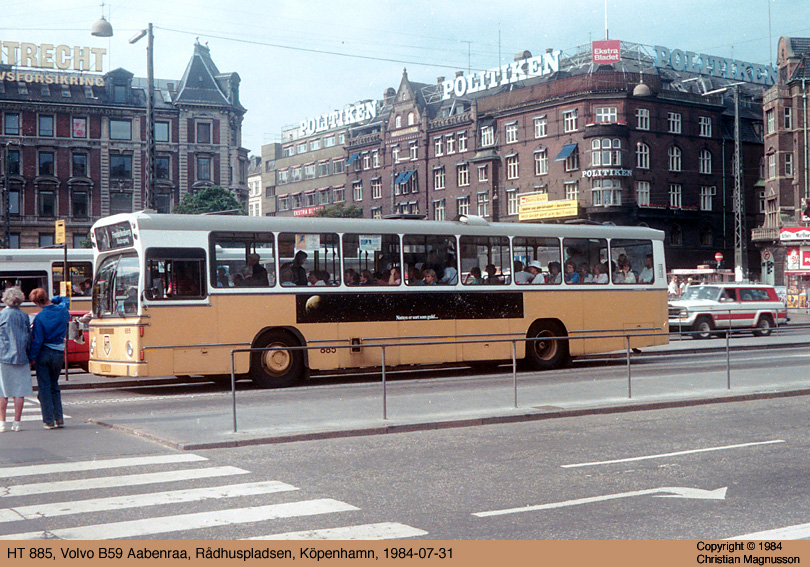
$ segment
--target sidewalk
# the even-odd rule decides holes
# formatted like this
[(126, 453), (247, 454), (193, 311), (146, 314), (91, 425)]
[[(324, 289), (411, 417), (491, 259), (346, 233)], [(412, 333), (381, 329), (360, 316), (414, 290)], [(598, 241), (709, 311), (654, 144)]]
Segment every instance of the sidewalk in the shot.
[[(744, 357), (747, 349), (796, 348), (795, 359), (804, 356), (805, 348), (810, 346), (810, 334), (774, 334), (769, 340), (745, 335), (731, 338), (732, 389), (727, 388), (726, 367), (659, 380), (642, 362), (645, 352), (673, 356), (673, 364), (682, 362), (689, 356), (699, 352), (725, 351), (725, 339), (699, 340), (673, 338), (669, 345), (651, 348), (631, 357), (631, 398), (628, 391), (627, 367), (620, 364), (607, 365), (597, 381), (581, 378), (576, 367), (556, 373), (554, 380), (542, 380), (542, 374), (519, 373), (515, 384), (509, 365), (485, 376), (456, 373), (445, 379), (397, 379), (389, 375), (384, 403), (381, 381), (270, 390), (248, 389), (240, 381), (235, 398), (237, 429), (234, 433), (233, 398), (230, 390), (196, 395), (194, 406), (173, 399), (157, 398), (155, 404), (135, 411), (99, 406), (96, 416), (88, 421), (182, 450), (192, 450), (311, 440), (335, 437), (360, 436), (575, 416), (599, 413), (610, 413), (810, 394), (810, 372), (782, 372), (776, 363), (772, 370), (748, 376), (734, 372), (735, 357)], [(74, 375), (63, 389), (101, 385), (110, 380), (90, 375)], [(810, 315), (790, 312), (792, 324), (810, 324)], [(166, 379), (122, 382), (127, 386), (167, 383)], [(625, 357), (620, 351), (612, 356)]]

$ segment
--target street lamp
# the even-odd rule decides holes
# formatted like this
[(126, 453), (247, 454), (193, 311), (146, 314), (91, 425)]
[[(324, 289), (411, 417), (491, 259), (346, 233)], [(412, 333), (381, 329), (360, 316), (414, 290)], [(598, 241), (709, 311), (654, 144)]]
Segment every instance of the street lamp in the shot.
[(734, 231), (734, 251), (735, 281), (742, 281), (747, 273), (747, 249), (745, 237), (745, 220), (744, 211), (745, 203), (742, 190), (742, 169), (739, 104), (739, 82), (722, 88), (703, 93), (703, 96), (723, 93), (732, 90), (734, 102), (734, 148), (733, 165), (734, 189), (733, 193)]
[(129, 41), (130, 44), (134, 44), (145, 36), (147, 36), (147, 79), (146, 122), (146, 172), (145, 195), (146, 199), (145, 209), (154, 209), (154, 188), (155, 174), (154, 170), (155, 160), (154, 117), (153, 90), (154, 92), (153, 65), (153, 24), (149, 23), (147, 29), (143, 30), (134, 36)]
[[(147, 29), (142, 30), (129, 40), (129, 44), (134, 44), (145, 36), (147, 37), (147, 58), (146, 121), (146, 163), (145, 198), (145, 209), (154, 209), (154, 185), (155, 175), (154, 168), (155, 162), (154, 117), (153, 93), (154, 89), (153, 68), (153, 24), (149, 23)], [(91, 34), (100, 37), (111, 37), (113, 33), (112, 27), (104, 18), (102, 13), (102, 18), (93, 25)]]

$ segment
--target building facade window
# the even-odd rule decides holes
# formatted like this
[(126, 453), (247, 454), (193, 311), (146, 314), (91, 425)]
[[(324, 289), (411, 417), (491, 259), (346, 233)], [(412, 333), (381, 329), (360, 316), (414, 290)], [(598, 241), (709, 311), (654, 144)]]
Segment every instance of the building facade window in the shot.
[(712, 155), (710, 151), (706, 149), (702, 149), (699, 154), (699, 172), (702, 174), (712, 174)]
[(483, 217), (489, 216), (489, 192), (479, 192), (477, 195), (477, 215)]
[(50, 247), (54, 246), (54, 233), (38, 233), (38, 241), (39, 247)]
[(680, 113), (668, 112), (668, 132), (675, 134), (680, 134), (682, 130), (682, 125), (681, 123), (682, 117)]
[(345, 160), (346, 159), (342, 158), (332, 160), (332, 168), (333, 174), (340, 174), (344, 173), (345, 169)]
[(321, 145), (322, 143), (320, 138), (317, 138), (310, 140), (309, 146), (309, 150), (312, 151), (316, 151), (321, 149)]
[(334, 188), (333, 189), (333, 198), (335, 203), (345, 202), (345, 186), (339, 186)]
[(398, 145), (396, 145), (391, 148), (392, 163), (396, 163), (400, 160), (399, 159), (400, 150)]
[(51, 184), (47, 184), (39, 187), (37, 193), (38, 204), (37, 211), (39, 216), (44, 217), (56, 217), (56, 192), (55, 187)]
[(87, 160), (87, 154), (83, 153), (73, 153), (71, 157), (72, 157), (72, 177), (88, 177)]
[(71, 193), (71, 211), (73, 217), (84, 218), (89, 217), (89, 192), (85, 189), (73, 189)]
[(433, 201), (433, 220), (440, 221), (446, 220), (446, 206), (445, 199)]
[(170, 140), (170, 126), (169, 122), (161, 121), (156, 121), (154, 124), (154, 136), (155, 142), (168, 143)]
[(20, 126), (20, 114), (16, 113), (6, 113), (4, 116), (4, 134), (11, 136), (19, 136), (21, 131)]
[(548, 153), (546, 149), (542, 149), (534, 152), (535, 174), (536, 176), (548, 174)]
[(495, 140), (494, 129), (492, 126), (485, 126), (480, 129), (481, 146), (486, 147), (491, 146), (495, 144)]
[(72, 137), (74, 138), (83, 139), (87, 137), (87, 118), (81, 117), (72, 117)]
[(535, 139), (542, 138), (547, 136), (547, 116), (542, 116), (534, 118), (534, 135)]
[(616, 139), (602, 138), (594, 138), (591, 142), (591, 166), (621, 166), (621, 140), (617, 138)]
[(489, 180), (489, 165), (479, 165), (477, 169), (478, 169), (478, 183), (487, 183)]
[(578, 109), (573, 109), (571, 110), (563, 111), (562, 115), (563, 117), (563, 129), (565, 133), (568, 133), (576, 131), (578, 127)]
[(597, 107), (595, 110), (595, 121), (598, 123), (616, 123), (618, 120), (618, 111), (617, 107)]
[(457, 135), (458, 147), (458, 151), (461, 152), (467, 151), (468, 147), (468, 137), (467, 132), (459, 132)]
[(285, 157), (290, 157), (294, 155), (295, 155), (295, 147), (294, 145), (290, 145), (288, 146), (284, 146), (282, 149), (282, 156)]
[(434, 156), (440, 156), (444, 155), (443, 147), (443, 137), (439, 136), (434, 138)]
[(208, 181), (212, 180), (213, 173), (212, 172), (212, 158), (205, 156), (197, 156), (197, 181)]
[(682, 208), (682, 185), (678, 184), (669, 184), (669, 195), (670, 207), (676, 209)]
[(669, 241), (670, 245), (677, 246), (682, 246), (682, 231), (679, 225), (676, 224), (671, 227), (669, 235)]
[(507, 214), (511, 216), (519, 214), (519, 206), (520, 196), (518, 190), (515, 189), (506, 191), (507, 201)]
[(784, 153), (784, 172), (786, 177), (793, 177), (794, 173), (793, 162), (793, 153)]
[(457, 198), (457, 215), (469, 215), (470, 199), (469, 195), (464, 197)]
[(211, 124), (207, 122), (196, 122), (196, 143), (203, 144), (211, 144)]
[(511, 156), (507, 156), (506, 159), (507, 179), (511, 180), (515, 180), (519, 178), (519, 155), (513, 155)]
[(334, 147), (335, 145), (335, 135), (333, 134), (328, 136), (324, 137), (323, 142), (323, 144), (325, 148)]
[(304, 165), (304, 179), (312, 179), (316, 178), (317, 172), (317, 164), (313, 163)]
[(447, 155), (455, 153), (456, 149), (455, 148), (455, 135), (446, 135), (446, 151)]
[(54, 152), (48, 151), (40, 151), (38, 154), (38, 175), (43, 176), (55, 176), (55, 161)]
[(640, 169), (650, 169), (650, 147), (646, 144), (642, 143), (638, 143), (636, 147), (636, 167)]
[(446, 187), (446, 176), (445, 167), (443, 166), (433, 170), (434, 184), (434, 190), (444, 190)]
[(680, 149), (676, 146), (671, 146), (668, 150), (668, 167), (669, 171), (676, 172), (682, 171), (682, 153)]
[(363, 196), (362, 193), (362, 181), (357, 181), (352, 184), (352, 189), (353, 201), (357, 202), (362, 201)]
[(716, 187), (712, 186), (700, 186), (700, 210), (705, 211), (711, 211), (713, 198), (716, 194)]
[(565, 196), (565, 200), (578, 200), (578, 182), (574, 181), (570, 182), (564, 182)]
[(506, 143), (514, 143), (518, 142), (518, 126), (517, 122), (513, 122), (506, 125)]
[(411, 160), (417, 160), (418, 158), (418, 142), (411, 142), (409, 146), (409, 155)]
[(132, 192), (126, 191), (110, 191), (110, 214), (127, 213), (132, 212), (133, 208), (132, 196)]
[(170, 156), (156, 156), (154, 162), (155, 174), (155, 178), (161, 180), (170, 180)]
[(457, 185), (460, 187), (469, 186), (470, 182), (469, 175), (469, 165), (466, 163), (457, 165)]
[(647, 181), (638, 181), (636, 184), (636, 202), (638, 206), (650, 206), (650, 183)]
[(118, 120), (112, 119), (109, 121), (110, 127), (110, 140), (118, 140), (127, 141), (132, 139), (132, 124), (131, 120)]
[(565, 159), (564, 168), (566, 172), (575, 171), (579, 169), (579, 158), (578, 151), (573, 151), (569, 157)]
[(374, 219), (382, 219), (382, 208), (380, 207), (375, 207), (371, 209), (371, 218)]
[(375, 199), (382, 199), (382, 181), (379, 177), (371, 180), (371, 184), (372, 198)]
[(620, 180), (614, 179), (594, 179), (592, 187), (592, 206), (618, 206), (622, 204), (622, 190)]
[(705, 116), (699, 116), (699, 135), (702, 137), (712, 137), (712, 124), (711, 117)]
[(776, 129), (776, 117), (774, 109), (769, 109), (765, 111), (765, 119), (766, 133), (771, 134), (775, 133)]
[(110, 177), (116, 179), (132, 179), (132, 156), (124, 154), (110, 154)]
[(317, 164), (317, 173), (318, 177), (324, 177), (329, 175), (329, 161), (322, 161)]
[(777, 175), (777, 168), (776, 153), (767, 156), (768, 179), (774, 179)]
[(792, 113), (792, 108), (786, 107), (784, 110), (784, 129), (788, 130), (792, 130), (793, 126)]
[(12, 216), (19, 216), (21, 212), (22, 208), (21, 197), (21, 188), (17, 185), (11, 184), (9, 188), (8, 196), (9, 202), (8, 200), (9, 214)]
[(53, 115), (38, 115), (38, 135), (42, 137), (55, 137), (55, 121)]
[(649, 109), (640, 108), (636, 110), (636, 128), (639, 130), (650, 130), (650, 113)]
[(20, 150), (14, 149), (8, 149), (7, 152), (7, 173), (10, 175), (21, 175), (21, 154)]

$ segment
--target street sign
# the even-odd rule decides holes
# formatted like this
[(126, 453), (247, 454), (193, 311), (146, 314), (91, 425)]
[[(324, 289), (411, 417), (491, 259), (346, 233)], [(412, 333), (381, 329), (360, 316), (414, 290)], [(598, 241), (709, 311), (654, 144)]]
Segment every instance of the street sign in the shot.
[(715, 260), (718, 262), (722, 261), (724, 257), (722, 253), (721, 252), (717, 252), (715, 255)]
[(67, 243), (66, 242), (65, 220), (56, 220), (55, 223), (55, 232), (54, 243), (58, 245)]

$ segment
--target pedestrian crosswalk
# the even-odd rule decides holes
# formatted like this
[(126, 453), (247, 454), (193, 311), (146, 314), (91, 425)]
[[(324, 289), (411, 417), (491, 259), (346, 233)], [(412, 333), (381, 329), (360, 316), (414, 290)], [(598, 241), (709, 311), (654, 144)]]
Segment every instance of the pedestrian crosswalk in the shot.
[[(252, 472), (238, 467), (213, 465), (204, 457), (193, 454), (169, 454), (44, 464), (0, 467), (0, 540), (80, 539), (91, 540), (160, 537), (175, 533), (204, 533), (203, 539), (217, 539), (217, 530), (228, 530), (220, 537), (246, 539), (400, 539), (427, 535), (426, 531), (396, 522), (363, 523), (352, 521), (362, 511), (352, 504), (329, 498), (301, 496), (300, 488), (279, 480), (248, 481)], [(300, 527), (303, 521), (309, 529), (287, 531), (284, 526)]]

